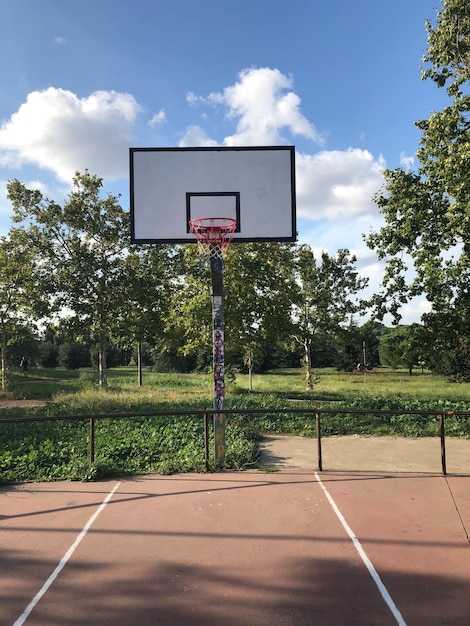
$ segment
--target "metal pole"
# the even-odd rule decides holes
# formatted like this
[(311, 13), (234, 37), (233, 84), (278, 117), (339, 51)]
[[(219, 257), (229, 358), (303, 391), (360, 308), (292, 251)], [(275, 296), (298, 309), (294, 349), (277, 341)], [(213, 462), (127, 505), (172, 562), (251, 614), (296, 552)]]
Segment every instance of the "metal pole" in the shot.
[(322, 458), (321, 435), (321, 430), (320, 413), (316, 411), (316, 429), (317, 445), (318, 471), (322, 471)]
[(209, 470), (209, 424), (208, 413), (204, 414), (204, 440), (205, 462), (205, 467), (207, 473)]
[(94, 464), (95, 458), (95, 420), (94, 418), (90, 418), (90, 425), (89, 423), (90, 428), (89, 432), (90, 446), (90, 451), (89, 449), (90, 457), (90, 464)]
[[(225, 407), (225, 385), (224, 376), (225, 372), (224, 349), (224, 300), (223, 277), (223, 259), (219, 258), (215, 258), (211, 256), (212, 302), (213, 340), (213, 378), (214, 382), (213, 393), (213, 409), (222, 411)], [(216, 467), (221, 469), (225, 464), (226, 449), (225, 442), (225, 415), (222, 413), (214, 413), (213, 419), (214, 431), (214, 455)]]
[(440, 431), (441, 453), (441, 461), (442, 473), (444, 476), (447, 474), (446, 467), (446, 461), (445, 438), (445, 414), (441, 412), (440, 417)]

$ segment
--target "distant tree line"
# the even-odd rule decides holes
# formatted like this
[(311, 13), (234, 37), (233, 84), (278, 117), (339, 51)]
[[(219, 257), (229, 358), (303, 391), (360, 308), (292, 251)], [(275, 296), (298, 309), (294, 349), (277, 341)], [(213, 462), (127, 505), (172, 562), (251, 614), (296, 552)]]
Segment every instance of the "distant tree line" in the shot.
[[(428, 330), (423, 325), (417, 324), (387, 327), (378, 322), (369, 321), (360, 326), (351, 324), (332, 333), (318, 333), (311, 346), (312, 386), (315, 369), (331, 367), (339, 371), (368, 371), (384, 366), (407, 369), (410, 375), (416, 369), (431, 369), (437, 373), (448, 374), (452, 371), (449, 365), (450, 355), (442, 355), (442, 360), (436, 352)], [(47, 368), (61, 368), (73, 370), (83, 368), (99, 368), (98, 345), (82, 340), (76, 341), (66, 328), (48, 326), (39, 332), (32, 324), (17, 324), (9, 342), (7, 367), (17, 368), (23, 355), (27, 355), (32, 365)], [(142, 366), (161, 372), (185, 373), (209, 371), (212, 366), (212, 345), (200, 345), (194, 352), (184, 353), (181, 342), (167, 343), (154, 339), (140, 343), (140, 357)], [(260, 373), (287, 368), (305, 368), (305, 357), (304, 348), (291, 338), (281, 339), (274, 342), (263, 340), (257, 345), (254, 371)], [(139, 355), (137, 345), (130, 341), (111, 340), (106, 347), (107, 367), (132, 366), (137, 367)], [(249, 368), (242, 350), (228, 348), (228, 367), (237, 372), (248, 373)], [(459, 381), (463, 377), (453, 377)]]

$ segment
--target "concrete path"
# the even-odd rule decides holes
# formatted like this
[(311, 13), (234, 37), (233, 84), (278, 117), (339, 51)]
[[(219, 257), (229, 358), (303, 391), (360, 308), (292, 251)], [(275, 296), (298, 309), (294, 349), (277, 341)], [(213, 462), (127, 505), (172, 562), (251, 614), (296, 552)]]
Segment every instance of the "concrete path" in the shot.
[[(343, 437), (322, 437), (322, 458), (324, 470), (368, 471), (413, 472), (428, 472), (437, 473), (441, 472), (441, 451), (439, 438), (406, 438), (398, 437), (347, 436)], [(317, 440), (291, 436), (266, 436), (260, 445), (261, 455), (260, 468), (292, 469), (318, 469)], [(447, 473), (470, 475), (470, 439), (458, 439), (446, 437), (446, 457)]]

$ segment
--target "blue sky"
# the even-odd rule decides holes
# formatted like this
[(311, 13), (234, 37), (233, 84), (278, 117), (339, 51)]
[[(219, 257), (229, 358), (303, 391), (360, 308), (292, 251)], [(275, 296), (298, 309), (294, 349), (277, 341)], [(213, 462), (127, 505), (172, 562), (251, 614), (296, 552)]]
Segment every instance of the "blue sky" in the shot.
[[(222, 0), (0, 0), (0, 235), (9, 231), (11, 211), (6, 195), (6, 181), (16, 177), (29, 186), (39, 187), (48, 197), (61, 201), (67, 192), (74, 172), (87, 169), (104, 178), (106, 191), (122, 194), (122, 207), (129, 207), (128, 148), (221, 145), (296, 145), (299, 240), (334, 254), (340, 246), (357, 253), (360, 271), (371, 278), (372, 288), (379, 284), (382, 269), (374, 255), (362, 242), (362, 234), (381, 225), (381, 218), (371, 198), (381, 185), (383, 167), (413, 166), (420, 135), (413, 123), (445, 105), (446, 93), (420, 78), (420, 63), (427, 46), (425, 20), (435, 22), (438, 0)], [(425, 306), (418, 301), (403, 310), (405, 322), (417, 321)]]

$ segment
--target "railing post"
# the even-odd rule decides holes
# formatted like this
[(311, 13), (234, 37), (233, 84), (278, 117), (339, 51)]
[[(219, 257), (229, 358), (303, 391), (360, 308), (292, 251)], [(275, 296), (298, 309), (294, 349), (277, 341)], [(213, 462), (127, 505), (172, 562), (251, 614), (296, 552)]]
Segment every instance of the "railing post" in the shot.
[(89, 452), (90, 464), (94, 465), (95, 459), (95, 420), (94, 418), (90, 418), (90, 428), (89, 433), (90, 447)]
[(321, 432), (320, 413), (318, 410), (316, 413), (316, 428), (317, 446), (318, 471), (322, 471), (322, 457), (321, 436)]
[(205, 466), (206, 472), (209, 472), (209, 420), (208, 415), (206, 412), (204, 415), (204, 440), (205, 462)]
[(441, 461), (442, 473), (444, 476), (447, 474), (446, 467), (446, 460), (445, 437), (445, 413), (440, 413), (440, 431), (441, 453)]

